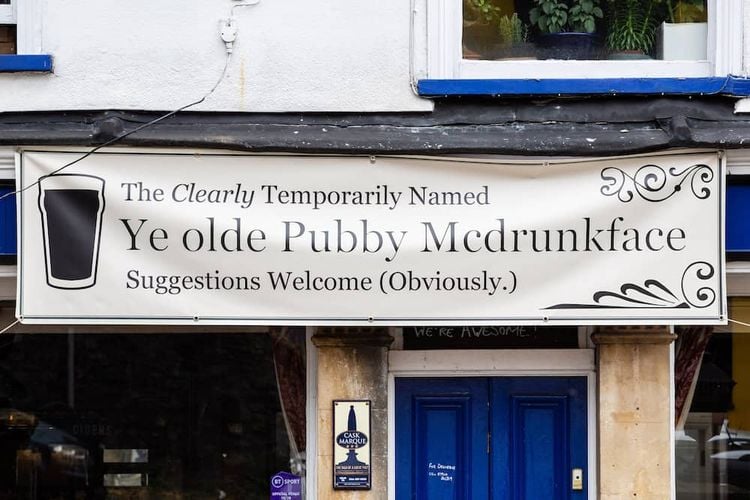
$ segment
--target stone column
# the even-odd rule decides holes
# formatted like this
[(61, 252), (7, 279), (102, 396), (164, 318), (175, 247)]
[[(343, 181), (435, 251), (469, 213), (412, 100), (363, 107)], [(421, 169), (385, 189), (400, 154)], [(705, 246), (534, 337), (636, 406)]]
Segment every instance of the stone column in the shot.
[(669, 327), (638, 327), (600, 327), (592, 337), (598, 352), (598, 396), (599, 498), (603, 500), (625, 499), (670, 500), (672, 485), (671, 465), (673, 454), (670, 438), (671, 429), (670, 372), (670, 345), (676, 337), (669, 332)]
[[(387, 497), (387, 444), (388, 438), (387, 425), (387, 375), (388, 371), (387, 350), (393, 339), (385, 328), (320, 328), (311, 340), (318, 349), (317, 394), (318, 437), (317, 442), (317, 500), (334, 499), (338, 500), (361, 499), (381, 500)], [(333, 401), (339, 399), (371, 399), (371, 434), (370, 438), (372, 459), (372, 489), (368, 491), (350, 491), (334, 490), (332, 479), (333, 458), (332, 413)]]

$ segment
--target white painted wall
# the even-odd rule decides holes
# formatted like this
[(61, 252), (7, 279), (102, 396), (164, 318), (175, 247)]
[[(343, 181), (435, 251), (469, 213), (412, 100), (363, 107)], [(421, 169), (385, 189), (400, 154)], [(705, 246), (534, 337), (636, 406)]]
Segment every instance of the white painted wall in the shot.
[[(219, 19), (227, 17), (236, 0), (17, 0), (19, 11), (19, 48), (26, 53), (40, 51), (54, 56), (54, 74), (0, 74), (0, 111), (91, 109), (132, 109), (165, 110), (177, 108), (203, 96), (218, 79), (224, 66), (225, 48), (219, 37)], [(261, 0), (259, 5), (235, 9), (239, 34), (228, 76), (209, 100), (193, 109), (219, 111), (399, 111), (431, 109), (431, 103), (412, 94), (409, 71), (409, 0)]]
[[(219, 20), (228, 16), (234, 0), (22, 0), (18, 0), (19, 49), (26, 53), (48, 53), (54, 57), (54, 74), (0, 74), (0, 111), (97, 109), (172, 110), (202, 97), (217, 81), (224, 65), (225, 49), (219, 38)], [(410, 83), (410, 0), (260, 0), (260, 4), (235, 10), (240, 33), (229, 73), (210, 99), (193, 109), (207, 111), (413, 111), (432, 109), (432, 102), (414, 95)], [(416, 16), (414, 63), (418, 78), (426, 75), (426, 21), (429, 9), (435, 10), (438, 0), (414, 0), (419, 11)], [(750, 0), (718, 0), (744, 3), (744, 40), (750, 40)], [(750, 43), (744, 43), (738, 53), (743, 54), (742, 71), (750, 75)]]

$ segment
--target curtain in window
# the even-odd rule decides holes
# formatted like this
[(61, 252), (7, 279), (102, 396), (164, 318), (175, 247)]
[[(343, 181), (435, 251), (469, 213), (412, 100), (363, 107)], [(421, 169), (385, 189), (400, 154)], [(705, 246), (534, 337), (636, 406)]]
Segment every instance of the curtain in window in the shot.
[(691, 404), (693, 394), (698, 377), (703, 356), (713, 328), (709, 326), (689, 326), (677, 328), (679, 343), (675, 360), (675, 422), (676, 430), (683, 430)]
[(291, 468), (293, 473), (304, 476), (306, 440), (306, 380), (305, 331), (304, 327), (281, 327), (270, 330), (273, 341), (273, 355), (278, 389), (285, 423), (290, 442), (291, 460)]

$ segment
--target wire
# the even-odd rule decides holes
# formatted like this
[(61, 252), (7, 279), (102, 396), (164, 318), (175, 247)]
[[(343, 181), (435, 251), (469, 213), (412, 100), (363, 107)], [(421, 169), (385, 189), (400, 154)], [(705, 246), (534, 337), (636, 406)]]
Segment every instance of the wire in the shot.
[(230, 10), (230, 17), (233, 17), (235, 9), (241, 7), (246, 7), (253, 6), (257, 5), (260, 1), (261, 0), (255, 0), (251, 2), (249, 2), (239, 3), (232, 6)]
[(17, 319), (14, 321), (6, 327), (1, 330), (0, 331), (0, 335), (2, 335), (12, 328), (18, 324), (20, 320), (18, 319)]
[(415, 96), (420, 97), (416, 81), (415, 60), (415, 33), (416, 11), (416, 0), (410, 0), (410, 13), (409, 36), (409, 81), (410, 87)]
[(729, 318), (728, 317), (728, 321), (742, 326), (749, 327), (750, 327), (750, 324), (740, 321)]
[[(101, 144), (94, 147), (84, 154), (74, 160), (69, 162), (54, 170), (46, 175), (54, 175), (73, 165), (82, 161), (103, 148), (110, 146), (129, 136), (154, 125), (187, 109), (202, 103), (214, 93), (226, 76), (231, 63), (232, 53), (228, 49), (223, 68), (220, 76), (212, 87), (199, 99), (160, 116), (133, 129), (123, 133)], [(39, 179), (23, 188), (10, 192), (0, 196), (0, 201), (10, 196), (19, 194), (24, 192), (39, 184)], [(1, 330), (0, 335), (5, 333), (19, 323), (20, 319), (17, 319)], [(246, 3), (234, 5), (230, 11), (233, 15), (235, 7), (251, 6), (257, 4), (260, 0), (250, 3)]]
[[(155, 119), (141, 125), (129, 131), (123, 133), (93, 148), (78, 158), (52, 171), (49, 175), (54, 175), (71, 166), (89, 157), (101, 149), (116, 143), (127, 137), (175, 115), (184, 110), (197, 105), (203, 102), (214, 93), (227, 74), (231, 59), (231, 53), (227, 53), (224, 66), (221, 75), (214, 85), (204, 96), (197, 100), (167, 113)], [(12, 195), (20, 194), (37, 185), (41, 181), (37, 180), (27, 186), (0, 196), (0, 201)]]

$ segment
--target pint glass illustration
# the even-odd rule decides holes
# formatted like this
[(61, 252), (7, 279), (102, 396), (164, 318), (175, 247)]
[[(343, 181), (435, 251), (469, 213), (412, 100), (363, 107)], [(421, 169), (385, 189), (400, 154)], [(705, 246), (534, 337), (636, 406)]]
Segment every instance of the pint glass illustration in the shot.
[(97, 268), (102, 218), (105, 204), (104, 193), (104, 179), (95, 176), (82, 174), (52, 174), (39, 178), (39, 207), (41, 214), (45, 256), (46, 278), (49, 286), (62, 289), (82, 289), (92, 287), (96, 281)]

